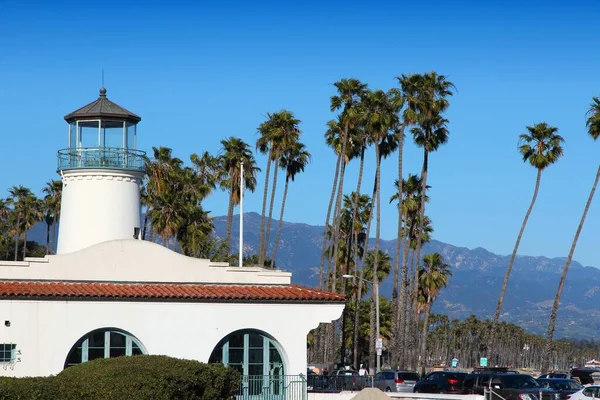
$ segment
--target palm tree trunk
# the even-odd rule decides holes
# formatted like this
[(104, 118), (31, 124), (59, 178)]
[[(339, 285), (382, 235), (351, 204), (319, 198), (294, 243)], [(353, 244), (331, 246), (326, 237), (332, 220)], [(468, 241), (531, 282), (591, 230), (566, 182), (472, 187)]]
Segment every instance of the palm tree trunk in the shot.
[(549, 366), (552, 347), (553, 335), (555, 328), (557, 313), (563, 288), (576, 246), (588, 212), (590, 208), (600, 177), (600, 166), (599, 166), (592, 189), (591, 190), (582, 216), (580, 221), (565, 264), (558, 287), (551, 312), (548, 328), (543, 360), (542, 365), (542, 373), (547, 373)]
[(274, 163), (273, 183), (270, 201), (269, 216), (268, 215), (267, 228), (265, 234), (265, 242), (263, 248), (263, 262), (266, 257), (269, 241), (272, 219), (272, 217), (276, 192), (277, 179), (279, 166), (279, 160), (277, 159)]
[(232, 223), (234, 206), (233, 195), (234, 189), (234, 185), (233, 180), (232, 180), (230, 188), (230, 192), (228, 210), (227, 224), (226, 233), (226, 241), (228, 248), (228, 255), (231, 254), (231, 237)]
[(324, 232), (321, 250), (320, 260), (319, 277), (319, 289), (323, 289), (323, 273), (326, 249), (327, 239), (327, 233), (335, 196), (341, 162), (341, 155), (338, 155), (335, 172), (333, 185), (327, 212), (325, 224), (324, 228)]
[(16, 234), (15, 244), (14, 257), (14, 261), (17, 261), (18, 257), (18, 244), (20, 237), (20, 232), (19, 228), (21, 223), (21, 219), (19, 214), (17, 217)]
[(509, 262), (501, 290), (494, 316), (490, 337), (490, 343), (488, 347), (490, 350), (490, 357), (495, 357), (493, 350), (494, 341), (498, 323), (509, 279), (522, 237), (529, 217), (535, 204), (539, 189), (541, 178), (542, 169), (538, 169), (537, 174), (535, 187), (532, 199), (529, 207), (524, 218), (511, 256)]
[[(363, 253), (363, 258), (361, 261), (362, 266), (360, 270), (359, 277), (358, 292), (355, 313), (354, 340), (355, 347), (355, 354), (358, 354), (358, 330), (360, 319), (359, 313), (360, 301), (362, 297), (362, 290), (364, 283), (364, 259), (368, 251), (371, 226), (372, 221), (374, 212), (376, 191), (377, 185), (374, 183), (372, 198), (369, 212), (369, 216), (367, 224), (366, 236)], [(373, 365), (371, 360), (369, 357), (369, 368), (372, 372)], [(374, 326), (374, 323), (370, 325)]]
[[(374, 256), (373, 269), (373, 283), (372, 296), (373, 306), (378, 300), (378, 291), (374, 289), (378, 284), (378, 263), (380, 232), (380, 161), (380, 154), (379, 143), (376, 143), (375, 147), (376, 151), (376, 185), (375, 194), (377, 214), (376, 221), (376, 232)], [(369, 358), (371, 366), (375, 364), (376, 356), (375, 340), (378, 339), (377, 334), (379, 329), (376, 325), (377, 317), (375, 314), (375, 307), (371, 306), (371, 324), (369, 350)]]
[[(55, 216), (54, 222), (52, 228), (53, 232), (52, 233), (52, 249), (53, 255), (56, 251), (57, 247), (57, 225), (59, 222), (57, 218)], [(56, 212), (55, 215), (57, 215)]]
[(263, 254), (265, 254), (264, 249), (264, 239), (265, 219), (266, 207), (268, 195), (268, 191), (270, 170), (271, 164), (272, 150), (270, 147), (268, 155), (264, 189), (262, 209), (261, 218), (260, 235), (259, 256), (259, 265), (264, 265), (264, 258)]
[(144, 218), (142, 236), (142, 240), (147, 240), (148, 222), (148, 217), (149, 209), (147, 206), (144, 214)]
[[(421, 257), (422, 237), (424, 225), (425, 207), (425, 202), (427, 183), (428, 161), (428, 152), (426, 148), (424, 148), (424, 153), (422, 170), (421, 175), (422, 184), (421, 193), (420, 205), (419, 220), (419, 229), (417, 233), (416, 262), (419, 263)], [(417, 295), (416, 291), (418, 290), (418, 268), (415, 268), (416, 272), (415, 276), (417, 277), (414, 296), (413, 301), (413, 306), (416, 310), (417, 306)], [(418, 340), (417, 336), (418, 332), (418, 327), (415, 330), (415, 340)], [(418, 326), (418, 315), (415, 322)]]
[(50, 254), (50, 224), (46, 223), (46, 253), (47, 255)]
[(270, 268), (273, 269), (274, 267), (275, 259), (279, 241), (281, 232), (285, 206), (288, 189), (289, 183), (289, 176), (286, 176), (286, 178), (283, 196), (281, 209), (275, 241), (273, 246), (273, 250), (271, 260)]
[(427, 338), (429, 327), (429, 319), (431, 308), (431, 302), (428, 296), (426, 308), (424, 314), (424, 321), (421, 334), (420, 362), (421, 366), (421, 376), (425, 375), (426, 361)]
[(27, 248), (27, 242), (28, 230), (27, 227), (24, 231), (24, 240), (22, 252), (23, 256), (23, 260), (25, 260), (26, 256)]
[[(355, 236), (353, 251), (353, 259), (355, 263), (355, 278), (358, 271), (359, 277), (359, 283), (357, 297), (355, 300), (356, 306), (354, 318), (353, 335), (353, 364), (356, 369), (359, 369), (358, 360), (358, 331), (359, 317), (358, 310), (362, 293), (362, 280), (363, 278), (362, 263), (358, 256), (358, 250), (359, 246), (358, 233)], [(364, 165), (365, 146), (361, 150), (361, 155), (359, 171), (354, 199), (353, 210), (353, 222), (352, 226), (354, 227), (356, 221), (362, 180)], [(368, 237), (367, 239), (367, 246), (368, 244)]]
[[(398, 368), (400, 364), (400, 350), (404, 344), (403, 330), (402, 325), (404, 321), (402, 316), (404, 308), (403, 301), (406, 275), (402, 275), (402, 281), (399, 288), (399, 279), (400, 255), (402, 239), (402, 214), (403, 170), (403, 150), (404, 124), (398, 135), (398, 207), (397, 240), (396, 239), (395, 259), (394, 282), (394, 288), (392, 297), (395, 302), (393, 302), (393, 323), (392, 328), (394, 343), (392, 348), (394, 357), (393, 362), (394, 366)], [(399, 297), (399, 291), (401, 292)]]
[(347, 164), (346, 157), (346, 151), (348, 132), (348, 122), (345, 122), (342, 140), (341, 157), (341, 168), (338, 186), (338, 190), (334, 212), (334, 216), (333, 251), (332, 291), (336, 293), (336, 285), (338, 257), (337, 258), (339, 243), (341, 214), (345, 169)]

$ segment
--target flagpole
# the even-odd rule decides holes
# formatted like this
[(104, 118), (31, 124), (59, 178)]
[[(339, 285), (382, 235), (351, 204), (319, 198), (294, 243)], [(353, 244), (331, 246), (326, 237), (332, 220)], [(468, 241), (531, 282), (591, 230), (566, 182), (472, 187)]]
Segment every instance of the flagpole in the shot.
[(240, 224), (239, 233), (239, 264), (238, 262), (239, 267), (243, 267), (243, 207), (244, 185), (244, 167), (243, 162), (241, 162), (240, 184), (240, 219), (239, 226)]

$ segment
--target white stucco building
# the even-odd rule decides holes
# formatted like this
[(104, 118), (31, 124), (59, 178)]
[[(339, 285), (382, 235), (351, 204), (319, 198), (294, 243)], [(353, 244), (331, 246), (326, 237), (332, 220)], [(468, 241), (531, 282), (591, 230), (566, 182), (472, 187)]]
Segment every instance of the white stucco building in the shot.
[(63, 179), (63, 196), (57, 254), (18, 262), (0, 261), (0, 376), (43, 376), (58, 373), (66, 367), (97, 358), (141, 354), (159, 354), (202, 361), (223, 363), (237, 368), (245, 375), (281, 376), (306, 374), (306, 335), (321, 322), (329, 322), (340, 317), (344, 306), (344, 296), (293, 285), (290, 273), (254, 267), (233, 267), (226, 264), (186, 257), (157, 244), (140, 240), (139, 184), (143, 176), (143, 153), (136, 149), (137, 124), (141, 118), (112, 102), (106, 97), (106, 90), (102, 89), (97, 100), (65, 117), (69, 125), (68, 149), (59, 151), (59, 170)]

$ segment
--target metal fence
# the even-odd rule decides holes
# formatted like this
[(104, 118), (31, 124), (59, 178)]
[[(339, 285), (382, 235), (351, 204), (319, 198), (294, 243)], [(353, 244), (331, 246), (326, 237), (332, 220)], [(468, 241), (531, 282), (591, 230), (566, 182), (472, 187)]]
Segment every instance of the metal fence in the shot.
[(235, 400), (307, 400), (307, 383), (306, 378), (302, 375), (246, 375), (242, 377), (240, 391), (234, 396)]

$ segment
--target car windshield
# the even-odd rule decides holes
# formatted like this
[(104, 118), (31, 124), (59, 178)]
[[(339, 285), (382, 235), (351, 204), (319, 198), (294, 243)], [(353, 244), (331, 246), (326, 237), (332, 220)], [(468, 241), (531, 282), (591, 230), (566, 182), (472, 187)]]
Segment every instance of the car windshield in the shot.
[(398, 372), (398, 379), (406, 380), (411, 381), (418, 381), (419, 379), (419, 378), (418, 374), (414, 373)]
[(539, 388), (540, 386), (538, 382), (530, 376), (526, 375), (507, 375), (503, 376), (502, 380), (507, 388), (517, 389), (518, 388)]
[(575, 381), (571, 380), (557, 380), (555, 381), (548, 381), (553, 389), (560, 390), (579, 390), (583, 388), (584, 387)]

